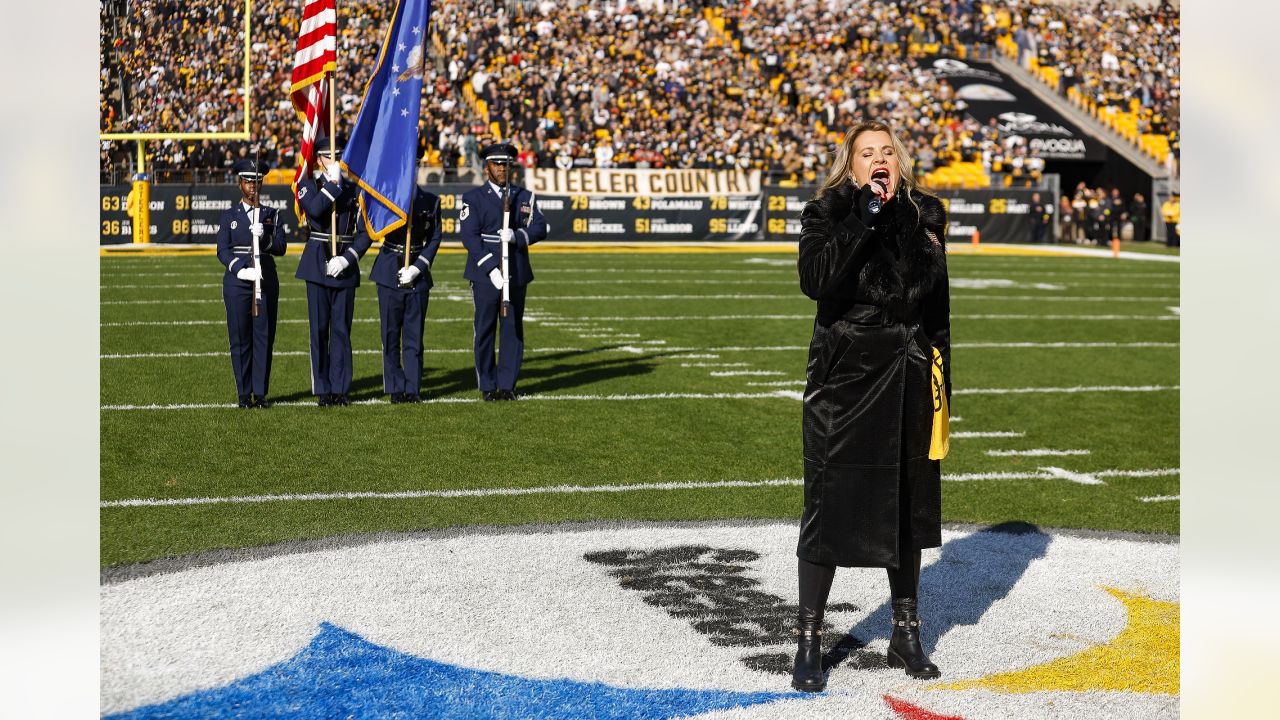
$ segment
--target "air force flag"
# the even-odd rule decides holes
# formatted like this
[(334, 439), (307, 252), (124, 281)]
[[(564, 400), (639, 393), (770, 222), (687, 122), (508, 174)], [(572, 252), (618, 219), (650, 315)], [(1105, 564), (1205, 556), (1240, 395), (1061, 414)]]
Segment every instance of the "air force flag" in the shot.
[(342, 157), (342, 162), (351, 177), (362, 188), (359, 199), (368, 232), (373, 239), (380, 239), (389, 232), (405, 224), (414, 191), (418, 133), (430, 7), (430, 0), (399, 0), (372, 77), (367, 86), (360, 110)]

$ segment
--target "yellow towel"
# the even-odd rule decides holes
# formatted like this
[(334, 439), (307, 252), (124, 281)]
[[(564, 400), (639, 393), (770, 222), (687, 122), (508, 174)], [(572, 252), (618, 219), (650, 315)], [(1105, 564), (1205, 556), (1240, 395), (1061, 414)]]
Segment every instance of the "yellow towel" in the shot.
[(928, 459), (940, 460), (945, 458), (949, 450), (949, 411), (946, 391), (943, 361), (939, 351), (933, 347), (932, 381), (933, 391), (933, 410), (932, 433)]

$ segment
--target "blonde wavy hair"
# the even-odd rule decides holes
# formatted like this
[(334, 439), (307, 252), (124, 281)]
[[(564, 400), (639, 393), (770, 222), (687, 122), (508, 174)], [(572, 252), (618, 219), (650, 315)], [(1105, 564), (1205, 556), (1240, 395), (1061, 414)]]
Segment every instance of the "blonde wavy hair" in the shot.
[(847, 132), (838, 150), (830, 172), (815, 194), (815, 199), (822, 197), (829, 190), (846, 181), (853, 181), (854, 148), (857, 139), (862, 133), (882, 131), (890, 136), (900, 178), (896, 192), (901, 193), (905, 188), (907, 199), (918, 212), (919, 208), (912, 196), (912, 191), (924, 192), (919, 188), (913, 173), (914, 161), (898, 136), (889, 125), (875, 120), (866, 120), (859, 123)]

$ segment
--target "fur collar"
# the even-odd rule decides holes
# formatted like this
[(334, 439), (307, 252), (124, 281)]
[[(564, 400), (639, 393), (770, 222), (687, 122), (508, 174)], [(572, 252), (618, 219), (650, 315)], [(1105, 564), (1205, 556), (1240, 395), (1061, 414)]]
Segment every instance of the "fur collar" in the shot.
[[(890, 201), (885, 208), (892, 213), (888, 223), (876, 229), (874, 238), (869, 238), (871, 250), (859, 272), (856, 296), (882, 307), (896, 298), (914, 306), (931, 293), (939, 282), (944, 282), (946, 275), (945, 240), (946, 213), (939, 198), (912, 190), (911, 197), (914, 204), (901, 195)], [(851, 205), (851, 183), (833, 189), (814, 201), (814, 213), (833, 225), (842, 221), (841, 210)]]

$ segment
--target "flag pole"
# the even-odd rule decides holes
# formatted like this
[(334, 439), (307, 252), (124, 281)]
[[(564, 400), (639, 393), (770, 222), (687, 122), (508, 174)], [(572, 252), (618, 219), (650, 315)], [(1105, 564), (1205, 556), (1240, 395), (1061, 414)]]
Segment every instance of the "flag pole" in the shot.
[[(335, 72), (329, 72), (329, 125), (330, 129), (329, 136), (329, 150), (331, 164), (337, 162), (336, 155), (336, 143), (335, 136), (337, 131), (336, 124), (336, 91)], [(336, 197), (332, 208), (331, 225), (331, 257), (337, 257), (337, 221), (338, 213)], [(338, 184), (341, 191), (341, 177)]]

